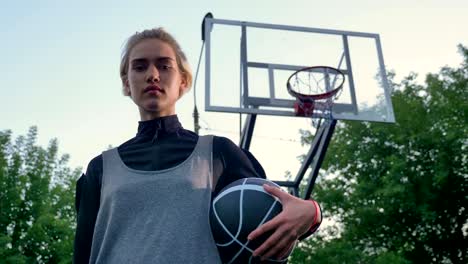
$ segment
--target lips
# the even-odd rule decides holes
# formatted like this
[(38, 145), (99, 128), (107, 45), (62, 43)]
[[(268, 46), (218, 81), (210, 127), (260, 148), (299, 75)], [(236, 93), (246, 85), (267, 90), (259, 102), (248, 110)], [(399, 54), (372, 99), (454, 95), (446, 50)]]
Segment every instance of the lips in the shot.
[(147, 86), (144, 90), (144, 93), (153, 92), (159, 92), (163, 93), (165, 91), (158, 86), (156, 85), (149, 85), (151, 86)]

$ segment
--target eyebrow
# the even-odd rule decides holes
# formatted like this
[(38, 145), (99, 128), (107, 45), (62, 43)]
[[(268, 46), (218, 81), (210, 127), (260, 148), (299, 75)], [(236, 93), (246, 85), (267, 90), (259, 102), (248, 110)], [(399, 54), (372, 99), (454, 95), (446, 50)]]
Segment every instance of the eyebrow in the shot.
[[(159, 57), (155, 60), (158, 62), (173, 61), (175, 62), (176, 60), (170, 57)], [(136, 58), (132, 60), (131, 63), (145, 62), (149, 60), (146, 58)]]

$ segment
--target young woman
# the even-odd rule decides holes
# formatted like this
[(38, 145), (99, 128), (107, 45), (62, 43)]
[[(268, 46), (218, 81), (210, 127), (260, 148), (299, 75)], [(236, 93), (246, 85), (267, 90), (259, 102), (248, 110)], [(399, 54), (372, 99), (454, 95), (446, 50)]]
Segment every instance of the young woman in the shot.
[[(104, 152), (90, 161), (86, 173), (78, 179), (76, 195), (77, 225), (74, 249), (74, 263), (221, 263), (209, 226), (209, 208), (211, 199), (225, 186), (238, 179), (248, 177), (265, 177), (264, 171), (252, 154), (239, 148), (227, 138), (212, 136), (200, 136), (181, 127), (176, 114), (176, 102), (188, 91), (192, 81), (192, 75), (185, 55), (174, 38), (161, 27), (137, 33), (130, 37), (123, 51), (120, 69), (124, 95), (129, 96), (139, 109), (140, 119), (136, 136), (116, 148)], [(273, 231), (272, 235), (253, 253), (263, 258), (281, 258), (287, 254), (299, 237), (307, 236), (317, 228), (321, 219), (320, 211), (315, 201), (304, 201), (278, 189), (267, 186), (265, 190), (280, 199), (283, 205), (283, 212), (250, 234), (251, 240), (268, 231)]]

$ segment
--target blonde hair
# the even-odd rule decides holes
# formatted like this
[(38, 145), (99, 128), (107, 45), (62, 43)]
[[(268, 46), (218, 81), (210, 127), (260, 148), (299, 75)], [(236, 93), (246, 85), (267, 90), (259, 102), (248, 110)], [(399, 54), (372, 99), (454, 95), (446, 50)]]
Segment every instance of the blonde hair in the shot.
[(176, 55), (176, 60), (178, 68), (181, 72), (182, 76), (185, 80), (188, 88), (191, 87), (193, 78), (191, 69), (185, 54), (176, 40), (173, 36), (161, 27), (157, 27), (159, 28), (148, 29), (141, 32), (137, 32), (129, 38), (126, 42), (121, 56), (120, 71), (120, 77), (122, 81), (123, 87), (123, 94), (128, 96), (125, 87), (125, 81), (127, 80), (129, 65), (129, 59), (130, 53), (134, 46), (143, 40), (148, 39), (158, 39), (170, 45), (174, 51)]

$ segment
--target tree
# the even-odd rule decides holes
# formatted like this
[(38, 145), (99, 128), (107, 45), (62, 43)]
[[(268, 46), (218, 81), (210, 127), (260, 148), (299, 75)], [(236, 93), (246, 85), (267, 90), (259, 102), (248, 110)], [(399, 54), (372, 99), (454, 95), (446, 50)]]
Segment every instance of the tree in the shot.
[(67, 167), (69, 156), (65, 155), (58, 157), (58, 144), (56, 139), (51, 140), (46, 149), (36, 145), (37, 133), (37, 127), (31, 127), (26, 136), (18, 136), (13, 143), (11, 130), (0, 131), (0, 263), (71, 263), (75, 223), (74, 196), (76, 180), (81, 172), (80, 168), (73, 170)]
[(397, 122), (393, 124), (358, 122), (340, 122), (329, 147), (323, 167), (324, 171), (313, 195), (324, 206), (324, 217), (332, 218), (336, 224), (323, 230), (317, 235), (301, 244), (292, 257), (291, 263), (308, 263), (307, 258), (317, 263), (468, 263), (468, 151), (468, 103), (468, 49), (460, 45), (459, 49), (464, 59), (460, 67), (456, 68), (443, 67), (438, 74), (427, 74), (424, 85), (418, 85), (415, 80), (416, 75), (412, 74), (398, 84), (393, 84), (396, 89), (392, 96)]

